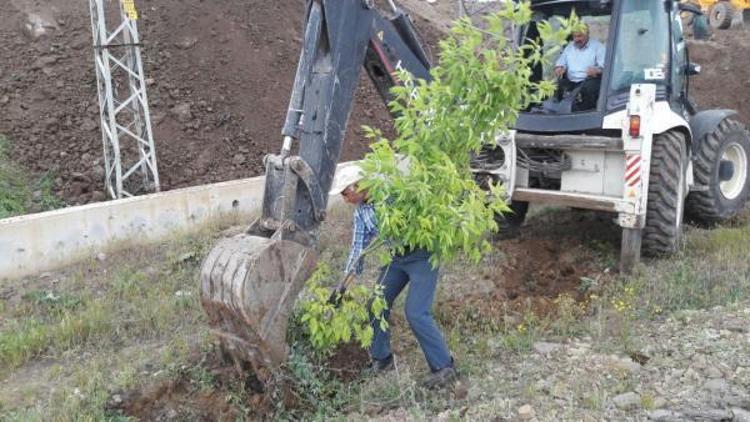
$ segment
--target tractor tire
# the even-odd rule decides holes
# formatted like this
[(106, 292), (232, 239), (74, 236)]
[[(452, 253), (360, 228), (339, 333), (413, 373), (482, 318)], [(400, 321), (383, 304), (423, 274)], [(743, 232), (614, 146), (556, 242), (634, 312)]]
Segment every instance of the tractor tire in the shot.
[[(709, 225), (718, 223), (734, 216), (742, 210), (750, 193), (750, 184), (748, 180), (748, 159), (750, 155), (750, 134), (743, 125), (733, 119), (724, 119), (715, 131), (707, 135), (693, 159), (695, 181), (697, 185), (706, 187), (705, 190), (691, 192), (688, 197), (687, 206), (687, 215), (698, 222)], [(721, 161), (728, 161), (732, 163), (733, 173), (729, 179), (722, 181), (720, 177)]]
[(642, 233), (642, 253), (647, 256), (656, 256), (672, 254), (678, 250), (682, 235), (682, 226), (684, 206), (687, 186), (686, 180), (687, 152), (684, 134), (677, 131), (670, 131), (665, 133), (654, 136), (651, 159), (646, 219), (645, 226)]
[(517, 237), (520, 233), (520, 229), (524, 222), (528, 211), (529, 204), (528, 202), (512, 201), (510, 205), (511, 213), (499, 214), (495, 214), (495, 220), (498, 226), (498, 234), (497, 238), (502, 239), (509, 239)]
[(717, 29), (726, 29), (730, 28), (734, 17), (735, 10), (730, 4), (724, 1), (720, 1), (710, 8), (709, 21), (712, 28)]

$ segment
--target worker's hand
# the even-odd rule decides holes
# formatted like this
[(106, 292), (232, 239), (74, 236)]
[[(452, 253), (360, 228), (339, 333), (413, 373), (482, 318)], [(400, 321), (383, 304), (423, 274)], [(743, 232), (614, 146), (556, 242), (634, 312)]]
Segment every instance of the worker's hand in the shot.
[(328, 300), (328, 304), (330, 304), (337, 308), (341, 305), (342, 298), (346, 290), (346, 286), (340, 284), (333, 288), (330, 295)]
[(554, 69), (554, 73), (557, 78), (562, 78), (564, 75), (566, 71), (566, 68), (563, 66), (556, 66)]
[(337, 308), (340, 306), (343, 294), (345, 293), (347, 289), (354, 281), (356, 277), (354, 272), (350, 272), (339, 282), (337, 286), (332, 289), (328, 302), (328, 303), (333, 305)]
[(590, 66), (589, 68), (588, 66), (586, 73), (588, 77), (593, 77), (591, 78), (598, 77), (601, 73), (602, 72), (600, 68), (594, 66)]

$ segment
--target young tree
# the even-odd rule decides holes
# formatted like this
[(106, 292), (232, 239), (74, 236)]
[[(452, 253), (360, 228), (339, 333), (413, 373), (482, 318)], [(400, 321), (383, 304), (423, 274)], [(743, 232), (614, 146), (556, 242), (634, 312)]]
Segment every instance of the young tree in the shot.
[[(381, 239), (387, 239), (396, 250), (421, 248), (431, 252), (435, 266), (463, 254), (477, 262), (491, 247), (485, 235), (499, 230), (493, 215), (508, 211), (502, 186), (491, 186), (487, 192), (478, 186), (470, 169), (471, 156), (485, 146), (494, 146), (497, 134), (507, 132), (515, 124), (519, 111), (550, 96), (555, 90), (554, 82), (545, 80), (538, 82), (531, 81), (532, 67), (550, 62), (558, 53), (566, 38), (579, 24), (575, 16), (561, 22), (557, 31), (547, 22), (536, 22), (541, 37), (516, 46), (505, 35), (505, 28), (528, 24), (533, 15), (527, 3), (506, 2), (505, 8), (499, 13), (487, 16), (485, 30), (474, 27), (468, 19), (459, 20), (440, 44), (440, 64), (430, 70), (432, 81), (418, 80), (403, 69), (397, 73), (402, 84), (393, 88), (394, 99), (389, 106), (397, 116), (395, 122), (396, 138), (388, 139), (375, 129), (365, 127), (366, 133), (374, 142), (362, 163), (365, 175), (359, 186), (369, 191), (368, 201), (375, 205)], [(323, 320), (334, 312), (333, 306), (323, 312), (315, 306), (316, 317), (305, 317), (308, 324), (334, 329)], [(409, 170), (404, 172), (399, 163), (405, 159)], [(337, 336), (321, 333), (318, 338), (333, 338)], [(304, 309), (312, 309), (307, 301)], [(321, 293), (314, 297), (326, 297)]]
[[(490, 247), (485, 235), (498, 230), (493, 214), (509, 211), (501, 187), (491, 185), (489, 195), (476, 184), (470, 168), (471, 154), (479, 152), (483, 146), (494, 145), (497, 134), (506, 132), (515, 124), (519, 111), (550, 96), (554, 92), (555, 84), (546, 80), (531, 82), (532, 68), (541, 63), (547, 63), (558, 54), (560, 46), (577, 23), (575, 18), (559, 22), (561, 29), (556, 31), (548, 22), (537, 22), (541, 40), (529, 40), (521, 46), (515, 46), (504, 34), (505, 27), (525, 25), (532, 19), (532, 13), (527, 3), (506, 2), (505, 8), (499, 13), (487, 16), (486, 31), (472, 26), (468, 19), (459, 20), (446, 39), (440, 42), (440, 64), (431, 70), (432, 81), (416, 80), (407, 71), (400, 71), (398, 75), (403, 84), (392, 89), (395, 97), (389, 108), (398, 115), (395, 122), (397, 136), (390, 141), (375, 129), (366, 128), (368, 134), (375, 142), (363, 162), (365, 178), (361, 185), (370, 192), (370, 202), (376, 205), (381, 238), (398, 240), (401, 248), (422, 248), (432, 252), (435, 260), (448, 261), (463, 253), (477, 262)], [(410, 172), (403, 173), (398, 170), (397, 154), (408, 158)]]

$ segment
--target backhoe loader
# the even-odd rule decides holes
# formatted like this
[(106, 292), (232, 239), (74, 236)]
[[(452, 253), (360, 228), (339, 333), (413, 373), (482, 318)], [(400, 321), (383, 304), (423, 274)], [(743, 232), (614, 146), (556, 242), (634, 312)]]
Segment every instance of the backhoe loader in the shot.
[[(680, 11), (699, 12), (696, 8), (673, 0), (532, 0), (533, 20), (514, 32), (514, 46), (539, 41), (538, 23), (577, 13), (606, 47), (606, 64), (601, 74), (601, 89), (594, 109), (580, 109), (576, 92), (567, 93), (564, 100), (551, 99), (522, 111), (513, 130), (497, 135), (496, 143), (476, 155), (471, 168), (479, 183), (490, 180), (504, 184), (514, 215), (498, 217), (505, 226), (520, 225), (531, 202), (611, 212), (623, 229), (621, 267), (628, 271), (640, 258), (641, 250), (650, 255), (670, 254), (679, 248), (684, 214), (711, 224), (737, 215), (748, 197), (748, 160), (750, 141), (746, 128), (735, 120), (734, 110), (697, 110), (689, 98), (689, 76), (699, 73), (699, 66), (690, 62), (682, 31)], [(281, 152), (265, 158), (266, 178), (261, 216), (242, 234), (218, 241), (203, 263), (201, 273), (201, 298), (211, 326), (225, 350), (241, 369), (251, 368), (263, 383), (286, 358), (285, 329), (296, 298), (316, 264), (318, 231), (326, 215), (327, 197), (339, 157), (360, 68), (364, 67), (384, 101), (390, 101), (389, 89), (397, 83), (395, 69), (405, 69), (418, 78), (429, 80), (431, 63), (408, 16), (391, 1), (387, 16), (367, 0), (308, 0), (306, 8), (306, 27), (297, 71), (283, 130)], [(540, 65), (533, 71), (533, 79), (550, 78), (553, 69)]]

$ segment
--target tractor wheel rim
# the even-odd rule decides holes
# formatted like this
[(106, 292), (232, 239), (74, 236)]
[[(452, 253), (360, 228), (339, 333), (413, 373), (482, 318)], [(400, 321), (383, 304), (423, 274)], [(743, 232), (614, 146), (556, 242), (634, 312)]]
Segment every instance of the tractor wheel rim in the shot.
[(743, 191), (745, 187), (748, 171), (748, 162), (747, 155), (743, 147), (737, 143), (732, 143), (727, 147), (722, 155), (722, 160), (726, 160), (732, 163), (734, 168), (734, 172), (732, 176), (729, 180), (721, 182), (719, 186), (722, 194), (725, 198), (731, 200), (737, 198)]

